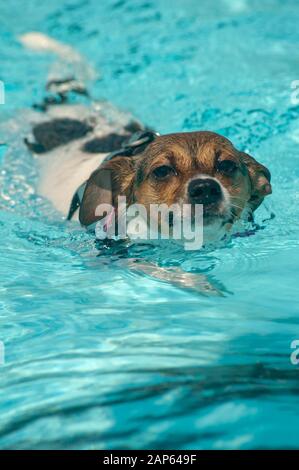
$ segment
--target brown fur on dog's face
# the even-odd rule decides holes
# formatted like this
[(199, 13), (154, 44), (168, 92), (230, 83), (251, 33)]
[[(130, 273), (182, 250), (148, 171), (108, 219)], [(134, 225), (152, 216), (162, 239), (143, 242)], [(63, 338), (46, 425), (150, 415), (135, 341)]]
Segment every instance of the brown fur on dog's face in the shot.
[[(219, 192), (216, 202), (212, 197), (204, 207), (204, 221), (206, 225), (219, 220), (222, 226), (225, 222), (232, 223), (239, 218), (245, 210), (254, 211), (261, 203), (266, 195), (271, 193), (270, 174), (268, 170), (248, 155), (235, 149), (229, 140), (217, 134), (210, 132), (191, 132), (165, 135), (157, 137), (142, 153), (134, 157), (118, 157), (106, 163), (103, 168), (111, 171), (111, 180), (112, 202), (115, 206), (117, 195), (126, 195), (128, 204), (135, 203), (143, 204), (149, 210), (150, 204), (165, 204), (169, 206), (176, 204), (195, 204), (190, 188), (191, 182), (200, 183), (204, 180), (213, 186), (210, 192)], [(97, 197), (96, 189), (100, 179), (101, 168), (91, 176), (89, 183), (93, 191), (89, 196), (89, 208), (100, 203), (100, 196)]]
[[(164, 203), (170, 206), (175, 203), (184, 204), (191, 203), (188, 192), (190, 181), (204, 177), (211, 177), (219, 182), (223, 192), (223, 200), (218, 204), (203, 212), (207, 219), (212, 220), (212, 216), (235, 220), (240, 217), (245, 208), (255, 210), (262, 201), (265, 195), (270, 194), (271, 190), (269, 171), (248, 155), (240, 152), (235, 149), (229, 140), (217, 134), (210, 132), (192, 132), (188, 133), (173, 134), (159, 137), (150, 145), (136, 162), (134, 192), (136, 201), (148, 207), (153, 203), (160, 204)], [(165, 177), (159, 178), (159, 174), (167, 173)]]

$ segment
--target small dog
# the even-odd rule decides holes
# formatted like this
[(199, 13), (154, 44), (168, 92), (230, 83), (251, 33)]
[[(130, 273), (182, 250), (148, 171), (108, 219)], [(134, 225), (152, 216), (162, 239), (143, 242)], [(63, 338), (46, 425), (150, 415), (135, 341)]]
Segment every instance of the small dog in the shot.
[[(96, 209), (100, 204), (109, 203), (118, 211), (118, 196), (125, 196), (128, 204), (142, 204), (148, 213), (152, 204), (181, 207), (185, 204), (190, 204), (192, 208), (197, 204), (203, 204), (203, 221), (205, 238), (212, 241), (222, 238), (225, 233), (229, 233), (236, 222), (242, 219), (249, 220), (264, 198), (272, 192), (269, 170), (248, 154), (238, 151), (229, 140), (215, 133), (204, 131), (172, 134), (160, 136), (151, 133), (154, 138), (146, 144), (131, 147), (132, 151), (128, 152), (128, 141), (136, 131), (151, 132), (130, 116), (115, 109), (108, 103), (94, 103), (90, 106), (68, 105), (67, 99), (70, 92), (88, 95), (83, 82), (73, 78), (67, 79), (51, 79), (47, 87), (52, 93), (39, 108), (42, 112), (33, 125), (31, 140), (26, 141), (29, 148), (40, 157), (41, 177), (38, 191), (51, 200), (59, 211), (76, 216), (84, 227), (93, 226), (101, 217), (96, 215)], [(21, 38), (23, 44), (34, 49), (55, 52), (63, 61), (76, 67), (76, 73), (81, 70), (88, 71), (89, 77), (93, 74), (90, 67), (83, 66), (80, 55), (67, 46), (38, 33), (29, 33)], [(80, 200), (76, 201), (73, 209), (71, 204), (77, 189), (84, 184)], [(107, 157), (111, 152), (115, 152), (112, 159)]]
[[(221, 239), (232, 231), (239, 220), (252, 221), (254, 212), (272, 191), (269, 170), (251, 156), (236, 149), (228, 139), (215, 133), (204, 131), (168, 134), (160, 136), (144, 126), (129, 114), (120, 111), (105, 101), (91, 101), (84, 82), (94, 78), (94, 72), (72, 48), (39, 33), (28, 33), (20, 38), (23, 45), (32, 49), (54, 53), (60, 60), (55, 66), (47, 86), (50, 95), (33, 111), (26, 111), (26, 117), (33, 131), (25, 140), (27, 146), (36, 157), (40, 175), (37, 191), (52, 202), (56, 209), (70, 219), (79, 220), (84, 227), (91, 228), (102, 217), (97, 214), (97, 207), (103, 203), (112, 205), (118, 214), (118, 196), (125, 196), (127, 204), (141, 204), (148, 212), (153, 204), (181, 207), (188, 203), (193, 208), (199, 204), (203, 206), (204, 243)], [(207, 293), (222, 294), (204, 275), (195, 275), (174, 269), (168, 270), (146, 263), (138, 268), (162, 280), (167, 280), (182, 287), (187, 287)], [(69, 103), (69, 97), (73, 92), (89, 99), (88, 105)], [(135, 261), (131, 259), (133, 269), (137, 268)]]
[[(123, 112), (104, 101), (91, 100), (85, 84), (96, 77), (92, 67), (73, 49), (40, 33), (28, 33), (20, 38), (23, 45), (35, 50), (54, 53), (60, 60), (54, 64), (47, 86), (48, 94), (42, 103), (19, 113), (17, 117), (0, 126), (4, 143), (11, 143), (13, 148), (20, 148), (16, 141), (26, 134), (25, 143), (32, 153), (39, 168), (39, 178), (37, 192), (51, 201), (54, 207), (68, 219), (79, 220), (84, 227), (91, 228), (102, 216), (97, 215), (97, 207), (102, 203), (113, 206), (117, 224), (119, 196), (125, 196), (127, 205), (139, 204), (149, 212), (152, 205), (162, 205), (180, 208), (187, 204), (191, 209), (191, 218), (194, 223), (194, 208), (200, 204), (203, 208), (204, 243), (220, 240), (235, 229), (240, 221), (253, 221), (253, 213), (272, 191), (269, 170), (248, 154), (238, 151), (229, 140), (215, 133), (203, 131), (171, 134), (161, 136), (144, 126), (129, 114)], [(120, 260), (129, 268), (183, 288), (210, 295), (223, 295), (228, 291), (209, 275), (185, 272), (177, 267), (162, 267), (143, 258), (130, 258), (129, 254)], [(69, 97), (73, 94), (84, 96), (88, 104), (70, 104)], [(168, 222), (171, 229), (172, 221), (170, 216)]]

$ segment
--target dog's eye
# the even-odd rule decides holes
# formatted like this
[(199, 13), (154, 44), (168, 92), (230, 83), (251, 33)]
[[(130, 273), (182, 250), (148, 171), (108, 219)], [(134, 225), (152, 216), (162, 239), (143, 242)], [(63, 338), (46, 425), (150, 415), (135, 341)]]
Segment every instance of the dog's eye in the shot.
[(217, 171), (227, 175), (232, 175), (237, 171), (238, 167), (237, 163), (235, 161), (231, 160), (222, 160), (217, 163)]
[(153, 173), (154, 177), (158, 179), (164, 179), (171, 175), (175, 173), (173, 168), (170, 166), (166, 165), (162, 165), (154, 169), (152, 173)]

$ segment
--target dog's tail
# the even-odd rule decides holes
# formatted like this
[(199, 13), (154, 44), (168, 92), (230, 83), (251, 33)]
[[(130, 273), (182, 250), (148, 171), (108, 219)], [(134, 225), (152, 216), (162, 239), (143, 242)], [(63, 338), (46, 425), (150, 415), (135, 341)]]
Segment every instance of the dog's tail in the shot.
[(66, 44), (39, 32), (29, 32), (20, 36), (19, 40), (24, 47), (38, 52), (53, 53), (58, 59), (51, 68), (48, 78), (48, 83), (65, 84), (71, 81), (81, 82), (83, 84), (96, 78), (96, 74), (94, 69), (86, 60), (83, 56), (72, 47)]

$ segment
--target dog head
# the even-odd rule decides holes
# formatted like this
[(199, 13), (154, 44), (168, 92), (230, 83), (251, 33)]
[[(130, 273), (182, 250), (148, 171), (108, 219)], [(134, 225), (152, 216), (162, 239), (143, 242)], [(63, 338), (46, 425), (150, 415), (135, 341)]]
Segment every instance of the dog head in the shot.
[(100, 219), (95, 216), (96, 207), (103, 203), (112, 204), (117, 210), (117, 199), (119, 195), (126, 196), (127, 205), (135, 203), (142, 204), (149, 211), (152, 204), (164, 204), (168, 206), (190, 204), (192, 208), (197, 204), (203, 205), (203, 217), (204, 227), (213, 226), (215, 230), (224, 226), (229, 227), (246, 213), (250, 214), (254, 212), (266, 196), (272, 192), (269, 170), (248, 154), (238, 151), (229, 140), (215, 133), (209, 132), (191, 132), (159, 136), (140, 153), (132, 157), (118, 156), (106, 162), (92, 174), (87, 184), (79, 215), (80, 221), (83, 225), (89, 225)]

